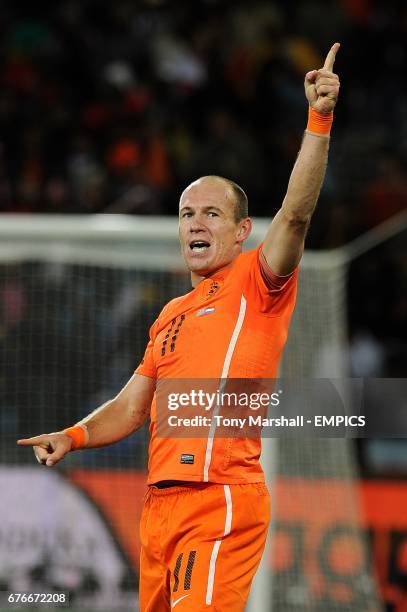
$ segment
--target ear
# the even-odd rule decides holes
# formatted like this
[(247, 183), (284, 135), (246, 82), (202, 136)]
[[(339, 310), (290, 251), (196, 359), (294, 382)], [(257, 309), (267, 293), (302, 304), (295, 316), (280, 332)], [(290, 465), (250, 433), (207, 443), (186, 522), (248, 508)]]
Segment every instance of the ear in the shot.
[(242, 243), (247, 239), (251, 232), (252, 228), (252, 222), (251, 220), (248, 216), (247, 218), (239, 222), (239, 227), (237, 235), (237, 241), (238, 243)]

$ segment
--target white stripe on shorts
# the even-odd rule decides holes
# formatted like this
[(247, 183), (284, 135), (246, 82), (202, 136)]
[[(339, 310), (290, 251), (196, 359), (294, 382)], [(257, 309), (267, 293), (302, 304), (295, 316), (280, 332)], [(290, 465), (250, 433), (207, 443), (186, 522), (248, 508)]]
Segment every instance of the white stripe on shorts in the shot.
[[(212, 552), (209, 567), (209, 569), (206, 598), (206, 605), (210, 605), (212, 601), (216, 565), (217, 557), (222, 540), (221, 538), (215, 541)], [(226, 503), (226, 516), (223, 537), (227, 536), (231, 532), (232, 514), (232, 502), (231, 493), (229, 485), (224, 485), (224, 491)]]

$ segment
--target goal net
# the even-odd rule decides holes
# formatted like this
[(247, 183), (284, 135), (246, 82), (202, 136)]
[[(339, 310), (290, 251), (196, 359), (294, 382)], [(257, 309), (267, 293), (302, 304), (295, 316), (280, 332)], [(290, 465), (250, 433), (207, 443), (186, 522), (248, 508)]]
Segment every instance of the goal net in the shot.
[[(67, 592), (79, 610), (134, 610), (139, 554), (138, 521), (144, 487), (148, 434), (145, 428), (130, 438), (106, 448), (71, 454), (55, 470), (41, 470), (34, 464), (31, 450), (15, 447), (15, 438), (61, 429), (72, 424), (114, 395), (131, 375), (143, 355), (150, 325), (166, 301), (189, 290), (189, 282), (178, 252), (177, 220), (165, 218), (140, 218), (112, 215), (35, 217), (2, 215), (0, 254), (1, 340), (0, 431), (0, 482), (4, 501), (0, 516), (0, 582), (4, 591), (53, 590)], [(257, 612), (272, 610), (280, 612), (319, 611), (350, 612), (379, 610), (361, 519), (356, 487), (357, 469), (352, 442), (344, 440), (290, 440), (266, 441), (263, 463), (270, 482), (273, 503), (272, 544), (258, 576), (249, 607)], [(306, 253), (302, 264), (298, 301), (281, 370), (282, 377), (344, 377), (346, 373), (346, 259), (340, 251), (328, 253)], [(257, 219), (248, 249), (257, 245), (264, 236), (266, 221)]]

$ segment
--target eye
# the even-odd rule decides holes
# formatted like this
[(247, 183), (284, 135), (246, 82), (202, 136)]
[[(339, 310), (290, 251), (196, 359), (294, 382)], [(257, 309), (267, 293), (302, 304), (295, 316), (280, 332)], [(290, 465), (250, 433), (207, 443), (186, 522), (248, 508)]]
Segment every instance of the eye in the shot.
[(182, 213), (181, 217), (183, 218), (187, 217), (191, 217), (192, 215), (192, 213), (188, 211), (189, 212), (186, 212)]
[(209, 213), (208, 211), (208, 216), (212, 217), (216, 217), (219, 216), (216, 212), (212, 211), (210, 211)]

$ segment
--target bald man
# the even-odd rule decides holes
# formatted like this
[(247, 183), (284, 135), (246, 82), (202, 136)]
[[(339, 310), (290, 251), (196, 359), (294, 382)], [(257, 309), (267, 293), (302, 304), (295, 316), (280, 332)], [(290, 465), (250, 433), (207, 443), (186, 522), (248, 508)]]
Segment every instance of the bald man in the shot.
[(262, 555), (270, 519), (269, 497), (260, 463), (260, 439), (217, 437), (213, 418), (205, 436), (193, 437), (162, 436), (158, 434), (157, 383), (170, 380), (200, 379), (222, 381), (233, 379), (264, 379), (275, 378), (295, 302), (297, 268), (303, 252), (305, 237), (325, 174), (333, 112), (339, 92), (339, 80), (332, 70), (339, 46), (337, 42), (328, 53), (323, 68), (309, 72), (305, 78), (305, 91), (309, 106), (309, 121), (281, 208), (274, 218), (262, 243), (254, 250), (243, 253), (242, 248), (252, 229), (246, 194), (235, 182), (219, 176), (203, 176), (186, 188), (179, 201), (179, 235), (182, 254), (191, 275), (192, 292), (168, 302), (150, 329), (150, 339), (142, 361), (125, 387), (113, 398), (77, 424), (65, 430), (18, 441), (20, 445), (32, 445), (38, 462), (51, 468), (68, 453), (80, 448), (94, 448), (114, 443), (136, 431), (150, 416), (150, 437), (147, 490), (141, 520), (140, 609), (144, 612), (202, 610), (243, 611), (252, 580)]

